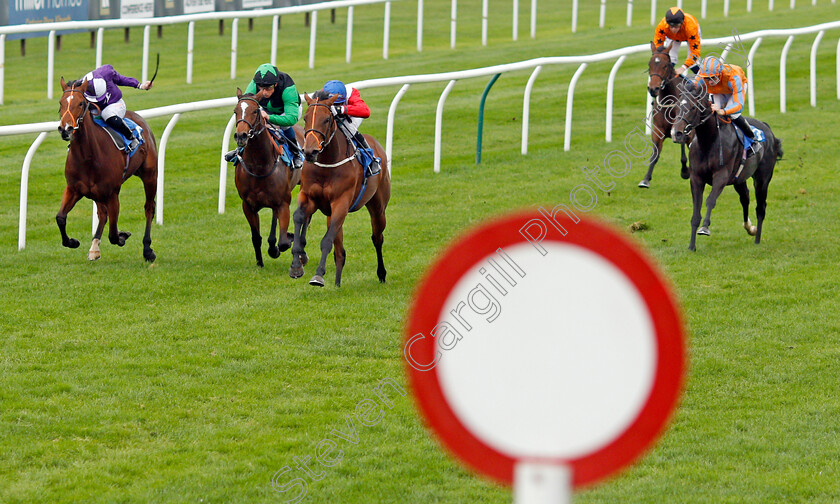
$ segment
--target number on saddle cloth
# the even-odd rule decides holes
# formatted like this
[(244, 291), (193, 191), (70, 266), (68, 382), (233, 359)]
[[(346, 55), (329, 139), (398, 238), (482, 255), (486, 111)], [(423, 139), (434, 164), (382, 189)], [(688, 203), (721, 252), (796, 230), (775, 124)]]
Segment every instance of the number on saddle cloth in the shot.
[[(107, 125), (101, 116), (93, 116), (94, 123), (103, 128), (110, 136), (116, 147), (121, 150), (125, 151), (131, 142), (131, 139), (125, 138), (124, 135)], [(139, 148), (139, 146), (144, 144), (145, 142), (142, 135), (142, 127), (141, 127), (129, 118), (123, 118), (123, 120), (126, 125), (139, 140), (138, 148), (130, 152), (129, 153), (129, 159)]]
[(764, 142), (766, 138), (762, 130), (750, 124), (750, 128), (754, 135), (754, 140), (749, 138), (745, 136), (742, 130), (738, 127), (733, 125), (735, 127), (736, 135), (741, 142), (745, 150), (749, 149), (751, 145), (755, 142)]

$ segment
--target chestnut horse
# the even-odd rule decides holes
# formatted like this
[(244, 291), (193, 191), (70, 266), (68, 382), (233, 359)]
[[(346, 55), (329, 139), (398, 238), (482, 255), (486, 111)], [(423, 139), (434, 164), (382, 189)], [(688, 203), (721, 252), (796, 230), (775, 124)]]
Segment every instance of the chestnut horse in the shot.
[[(651, 119), (651, 140), (655, 148), (650, 160), (648, 170), (643, 180), (637, 185), (641, 188), (649, 188), (654, 168), (659, 159), (665, 138), (670, 137), (670, 131), (679, 110), (680, 95), (691, 86), (690, 81), (677, 75), (671, 63), (669, 52), (672, 45), (656, 47), (651, 41), (652, 56), (649, 61), (649, 66), (648, 70), (650, 78), (648, 88), (650, 96), (654, 99)], [(686, 161), (685, 145), (681, 144), (681, 177), (686, 180), (689, 176)]]
[(88, 259), (95, 260), (100, 258), (100, 240), (106, 222), (110, 220), (109, 241), (122, 247), (131, 233), (118, 230), (117, 226), (120, 206), (119, 195), (122, 184), (132, 175), (138, 176), (144, 184), (146, 225), (143, 241), (143, 256), (146, 261), (153, 262), (156, 256), (151, 247), (150, 230), (154, 213), (157, 181), (157, 153), (155, 139), (151, 129), (142, 117), (131, 111), (126, 112), (126, 116), (142, 127), (144, 143), (140, 145), (126, 166), (126, 154), (115, 146), (109, 134), (95, 123), (89, 110), (90, 104), (85, 98), (88, 81), (66, 83), (62, 76), (61, 85), (63, 92), (60, 102), (60, 123), (58, 129), (63, 139), (70, 142), (65, 167), (65, 176), (67, 183), (56, 219), (62, 238), (62, 246), (76, 249), (80, 242), (66, 234), (66, 218), (68, 213), (83, 196), (96, 202), (99, 223), (93, 237)]
[(307, 161), (302, 168), (301, 189), (298, 198), (298, 207), (293, 216), (295, 226), (292, 264), (288, 275), (293, 278), (300, 278), (305, 273), (300, 258), (305, 255), (306, 233), (312, 215), (317, 209), (327, 216), (328, 230), (320, 242), (321, 258), (315, 274), (310, 281), (310, 285), (324, 287), (325, 262), (328, 254), (333, 248), (336, 268), (335, 285), (339, 287), (346, 256), (343, 244), (343, 223), (348, 213), (366, 206), (370, 215), (372, 228), (372, 239), (377, 255), (377, 276), (380, 282), (385, 282), (386, 272), (382, 256), (383, 232), (386, 226), (385, 211), (390, 198), (390, 175), (384, 150), (377, 140), (369, 135), (365, 136), (375, 155), (381, 159), (381, 171), (365, 180), (363, 167), (355, 155), (355, 149), (340, 127), (332, 111), (332, 106), (337, 97), (318, 90), (313, 97), (305, 95), (308, 106), (304, 116), (305, 127), (304, 154)]
[[(288, 233), (290, 210), (291, 192), (300, 181), (300, 170), (293, 170), (281, 160), (280, 148), (271, 137), (266, 121), (261, 114), (259, 102), (253, 94), (243, 94), (241, 89), (237, 88), (238, 103), (233, 111), (237, 119), (234, 138), (238, 146), (243, 149), (240, 159), (235, 168), (235, 183), (242, 201), (242, 209), (251, 229), (251, 236), (256, 258), (256, 264), (260, 267), (264, 267), (261, 249), (262, 239), (260, 232), (259, 209), (268, 208), (272, 209), (271, 228), (268, 240), (270, 257), (275, 258), (279, 257), (280, 253), (290, 248), (293, 235)], [(294, 130), (299, 144), (303, 139), (303, 130), (295, 125)], [(275, 233), (278, 221), (280, 225), (278, 248)]]

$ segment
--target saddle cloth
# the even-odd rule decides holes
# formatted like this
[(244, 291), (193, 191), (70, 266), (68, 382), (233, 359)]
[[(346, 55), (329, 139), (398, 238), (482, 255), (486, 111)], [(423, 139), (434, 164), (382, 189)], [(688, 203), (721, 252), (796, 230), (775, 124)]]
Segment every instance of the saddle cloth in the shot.
[(763, 131), (750, 124), (750, 127), (754, 135), (755, 139), (754, 141), (744, 135), (743, 131), (738, 127), (734, 126), (737, 136), (743, 145), (745, 152), (751, 145), (755, 141), (760, 142), (764, 142), (766, 139)]
[[(97, 125), (105, 129), (109, 134), (116, 147), (125, 152), (130, 144), (130, 139), (126, 139), (122, 134), (114, 130), (105, 123), (100, 116), (94, 116), (93, 119)], [(142, 134), (143, 129), (129, 118), (124, 118), (123, 120), (129, 128), (140, 140), (138, 147), (145, 143)], [(136, 149), (128, 153), (130, 158), (139, 149)]]

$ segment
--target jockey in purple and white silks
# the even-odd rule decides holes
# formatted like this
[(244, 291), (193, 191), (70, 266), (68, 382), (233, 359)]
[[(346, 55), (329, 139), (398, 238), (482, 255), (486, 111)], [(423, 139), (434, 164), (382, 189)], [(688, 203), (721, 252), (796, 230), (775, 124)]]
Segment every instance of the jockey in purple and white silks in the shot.
[(122, 93), (118, 86), (126, 86), (148, 91), (152, 86), (152, 81), (147, 81), (141, 84), (137, 79), (121, 75), (110, 65), (104, 65), (86, 74), (80, 82), (84, 80), (88, 81), (87, 89), (84, 97), (89, 101), (98, 105), (100, 109), (100, 115), (107, 125), (125, 136), (130, 142), (129, 151), (133, 151), (140, 143), (139, 138), (135, 137), (123, 120), (126, 113), (126, 106), (122, 97)]

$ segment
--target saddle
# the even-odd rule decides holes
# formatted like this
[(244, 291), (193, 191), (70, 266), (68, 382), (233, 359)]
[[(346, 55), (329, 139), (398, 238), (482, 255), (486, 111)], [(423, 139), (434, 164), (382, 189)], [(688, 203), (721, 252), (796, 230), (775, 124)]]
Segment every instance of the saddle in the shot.
[(738, 126), (732, 125), (735, 130), (736, 136), (743, 146), (743, 152), (738, 169), (736, 171), (733, 175), (730, 183), (734, 183), (734, 182), (742, 172), (747, 160), (747, 153), (754, 142), (763, 143), (766, 139), (763, 131), (750, 124), (751, 129), (756, 140), (752, 140), (744, 135), (743, 131)]
[(145, 141), (142, 135), (143, 129), (129, 118), (122, 118), (128, 127), (137, 137), (140, 141), (137, 148), (131, 151), (128, 151), (131, 140), (125, 138), (122, 134), (108, 126), (100, 116), (94, 116), (93, 119), (95, 124), (103, 128), (109, 135), (117, 148), (128, 153), (128, 157), (131, 158), (137, 151), (140, 145), (144, 145)]

